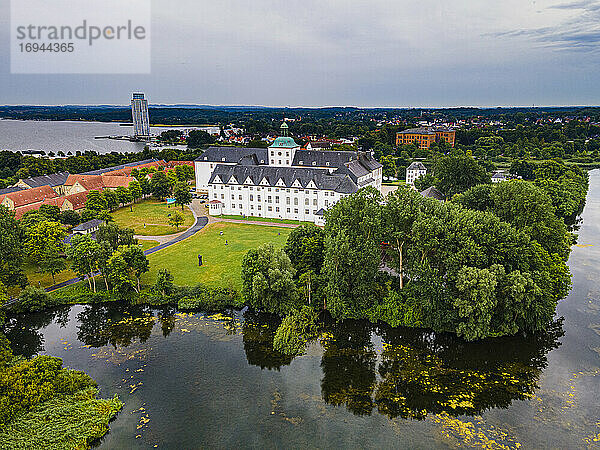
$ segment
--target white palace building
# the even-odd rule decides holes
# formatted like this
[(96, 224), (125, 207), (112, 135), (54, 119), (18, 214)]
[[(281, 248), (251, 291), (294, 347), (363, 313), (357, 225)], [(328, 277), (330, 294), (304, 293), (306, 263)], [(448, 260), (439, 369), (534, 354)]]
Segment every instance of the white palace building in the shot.
[(364, 187), (372, 186), (381, 191), (382, 177), (382, 166), (370, 154), (361, 152), (308, 150), (303, 149), (287, 134), (288, 128), (286, 122), (281, 126), (283, 136), (276, 139), (269, 148), (210, 147), (195, 161), (196, 191), (208, 192), (210, 215), (222, 215), (250, 216), (313, 222), (322, 226), (324, 211), (334, 205), (339, 199), (352, 194)]

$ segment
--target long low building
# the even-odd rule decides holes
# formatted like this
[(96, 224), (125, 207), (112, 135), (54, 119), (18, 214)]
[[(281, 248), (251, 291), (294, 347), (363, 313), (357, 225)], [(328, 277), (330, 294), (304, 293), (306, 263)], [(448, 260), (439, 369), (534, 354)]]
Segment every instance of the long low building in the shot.
[[(369, 153), (341, 151), (302, 150), (291, 137), (283, 136), (276, 139), (268, 149), (219, 147), (211, 147), (195, 161), (196, 189), (202, 192), (208, 192), (210, 213), (214, 215), (237, 215), (316, 222), (321, 224), (324, 210), (328, 209), (340, 199), (370, 185), (381, 191), (382, 167)], [(285, 123), (282, 128), (286, 135)]]

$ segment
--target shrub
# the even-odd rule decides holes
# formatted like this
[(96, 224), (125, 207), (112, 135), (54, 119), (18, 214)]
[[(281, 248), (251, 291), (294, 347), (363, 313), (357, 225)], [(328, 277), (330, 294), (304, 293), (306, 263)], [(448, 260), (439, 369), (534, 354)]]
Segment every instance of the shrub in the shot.
[(21, 293), (19, 297), (19, 301), (15, 308), (16, 312), (30, 312), (42, 309), (48, 306), (49, 300), (48, 293), (43, 289), (32, 286), (27, 286)]
[(274, 349), (286, 355), (299, 355), (305, 352), (306, 343), (317, 336), (317, 314), (310, 306), (304, 306), (300, 311), (296, 311), (292, 314), (285, 317), (275, 333), (273, 344)]

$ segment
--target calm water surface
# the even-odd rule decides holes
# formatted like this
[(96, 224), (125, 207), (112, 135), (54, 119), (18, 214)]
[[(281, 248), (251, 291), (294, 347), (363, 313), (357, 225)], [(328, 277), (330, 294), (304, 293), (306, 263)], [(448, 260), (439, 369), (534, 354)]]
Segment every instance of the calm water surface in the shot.
[(272, 340), (277, 321), (245, 311), (214, 316), (115, 304), (77, 306), (11, 319), (7, 332), (16, 352), (26, 355), (49, 354), (63, 358), (66, 366), (86, 371), (98, 381), (103, 396), (119, 395), (126, 405), (111, 426), (110, 432), (99, 444), (99, 448), (187, 448), (213, 447), (272, 448), (277, 447), (430, 448), (482, 447), (491, 448), (599, 448), (600, 416), (600, 170), (592, 173), (590, 190), (577, 245), (569, 259), (574, 282), (571, 295), (560, 303), (554, 325), (544, 334), (466, 343), (452, 336), (420, 330), (392, 329), (355, 321), (329, 326), (321, 339), (310, 346), (306, 355), (292, 359), (273, 351)]
[[(20, 151), (25, 150), (42, 150), (48, 152), (52, 151), (56, 153), (62, 150), (66, 155), (69, 151), (74, 154), (78, 151), (95, 151), (99, 153), (122, 152), (138, 152), (143, 150), (145, 144), (140, 142), (134, 142), (106, 139), (93, 139), (97, 136), (118, 136), (133, 135), (132, 126), (121, 126), (117, 123), (65, 121), (42, 121), (0, 120), (0, 150)], [(163, 131), (174, 128), (151, 127), (152, 134), (158, 134)]]

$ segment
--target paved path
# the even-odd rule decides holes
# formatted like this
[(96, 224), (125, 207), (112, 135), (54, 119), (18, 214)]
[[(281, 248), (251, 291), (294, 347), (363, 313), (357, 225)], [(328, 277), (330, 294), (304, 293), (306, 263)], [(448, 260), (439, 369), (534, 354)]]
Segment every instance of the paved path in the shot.
[[(193, 235), (205, 227), (208, 223), (208, 217), (196, 217), (196, 222), (187, 231), (180, 233), (170, 240), (152, 248), (148, 249), (144, 252), (145, 255), (149, 255), (163, 249), (175, 244)], [(83, 278), (74, 278), (49, 287), (45, 289), (47, 292), (51, 292), (60, 288), (71, 285), (84, 280)], [(98, 273), (94, 275), (100, 275)]]

